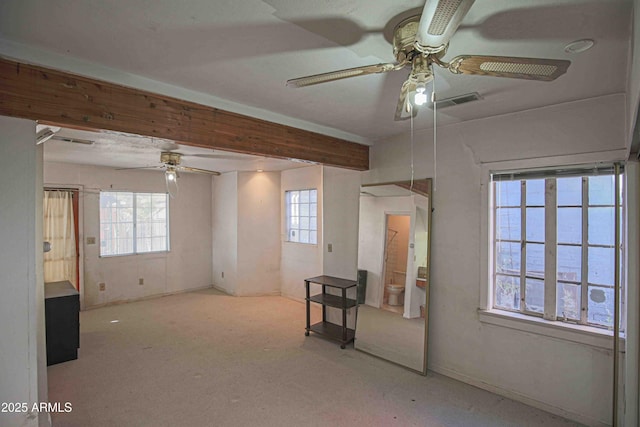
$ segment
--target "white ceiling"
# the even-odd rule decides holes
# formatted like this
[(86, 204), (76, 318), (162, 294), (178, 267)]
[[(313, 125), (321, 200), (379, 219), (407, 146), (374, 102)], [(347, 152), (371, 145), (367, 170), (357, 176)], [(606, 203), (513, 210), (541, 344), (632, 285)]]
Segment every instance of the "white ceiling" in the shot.
[[(370, 143), (409, 130), (409, 122), (394, 122), (393, 117), (400, 87), (408, 73), (407, 69), (389, 74), (364, 76), (298, 89), (286, 88), (285, 81), (291, 78), (394, 60), (391, 46), (385, 36), (406, 11), (421, 8), (424, 0), (179, 0), (1, 0), (0, 5), (0, 48), (9, 44), (35, 48), (138, 75), (240, 104), (355, 135)], [(568, 59), (572, 62), (567, 74), (551, 83), (490, 77), (453, 75), (442, 69), (436, 70), (436, 88), (440, 99), (476, 91), (482, 96), (480, 101), (438, 111), (438, 125), (447, 124), (626, 91), (632, 0), (477, 0), (452, 40), (445, 60), (460, 54), (483, 54)], [(580, 54), (564, 53), (566, 43), (583, 38), (592, 38), (597, 42), (592, 49)], [(414, 122), (415, 129), (430, 128), (433, 122), (432, 111), (421, 112)], [(37, 63), (39, 58), (17, 58)]]

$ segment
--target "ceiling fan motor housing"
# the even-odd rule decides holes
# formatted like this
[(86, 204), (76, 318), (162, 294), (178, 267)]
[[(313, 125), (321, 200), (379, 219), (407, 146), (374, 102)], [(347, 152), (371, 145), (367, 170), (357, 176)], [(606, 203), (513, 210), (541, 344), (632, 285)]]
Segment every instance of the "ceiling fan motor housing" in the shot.
[(161, 162), (172, 166), (176, 166), (180, 164), (181, 162), (181, 154), (179, 153), (167, 152), (162, 152), (161, 155)]

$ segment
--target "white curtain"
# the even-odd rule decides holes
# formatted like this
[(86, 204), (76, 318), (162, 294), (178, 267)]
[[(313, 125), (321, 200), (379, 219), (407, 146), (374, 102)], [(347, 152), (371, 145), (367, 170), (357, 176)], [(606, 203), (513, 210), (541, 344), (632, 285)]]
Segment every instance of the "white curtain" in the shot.
[(50, 242), (52, 249), (44, 254), (44, 283), (68, 280), (78, 290), (78, 285), (76, 279), (76, 248), (72, 192), (60, 190), (45, 190), (43, 203), (44, 219), (44, 241)]

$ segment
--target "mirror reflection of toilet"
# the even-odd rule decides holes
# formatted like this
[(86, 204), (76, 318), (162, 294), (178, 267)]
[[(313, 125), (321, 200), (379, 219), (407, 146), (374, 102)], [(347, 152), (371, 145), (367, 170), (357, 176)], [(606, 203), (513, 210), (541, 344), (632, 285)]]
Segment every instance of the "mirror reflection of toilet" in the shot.
[(398, 306), (403, 304), (403, 298), (402, 298), (405, 288), (404, 284), (386, 284), (385, 288), (388, 294), (388, 305), (394, 306)]

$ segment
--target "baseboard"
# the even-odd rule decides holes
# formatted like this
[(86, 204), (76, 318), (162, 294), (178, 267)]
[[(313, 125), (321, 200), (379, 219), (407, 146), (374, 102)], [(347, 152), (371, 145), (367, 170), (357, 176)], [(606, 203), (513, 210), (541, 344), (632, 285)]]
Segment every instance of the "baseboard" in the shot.
[(135, 298), (123, 300), (118, 300), (89, 306), (82, 309), (82, 311), (90, 310), (109, 306), (141, 301), (147, 300), (174, 295), (205, 290), (214, 288), (218, 289), (213, 285), (206, 286), (200, 287), (180, 290), (150, 295), (142, 297)]
[(482, 380), (462, 374), (458, 372), (442, 366), (430, 364), (429, 370), (479, 388), (542, 410), (592, 427), (606, 427), (611, 425), (609, 424), (585, 415), (566, 410), (529, 397), (514, 391), (487, 383)]
[(282, 298), (283, 297), (297, 302), (304, 303), (306, 302), (304, 298), (302, 298), (292, 295), (281, 293)]
[(226, 289), (219, 286), (215, 284), (213, 284), (212, 287), (213, 288), (228, 295), (232, 296), (236, 296), (235, 294), (231, 293), (229, 293)]

